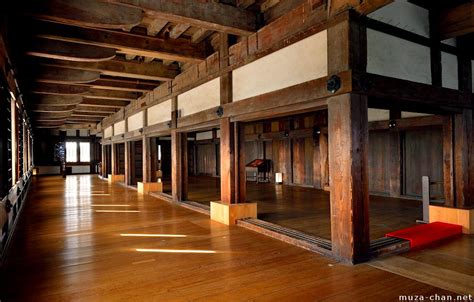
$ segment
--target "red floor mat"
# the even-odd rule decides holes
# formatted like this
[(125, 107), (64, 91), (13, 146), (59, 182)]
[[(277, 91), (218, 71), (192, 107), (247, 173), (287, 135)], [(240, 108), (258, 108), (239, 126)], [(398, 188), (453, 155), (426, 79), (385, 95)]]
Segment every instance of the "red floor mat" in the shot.
[(434, 222), (432, 223), (419, 225), (412, 227), (388, 233), (385, 237), (394, 237), (404, 239), (410, 241), (410, 247), (415, 248), (419, 247), (453, 236), (462, 234), (462, 226), (458, 225), (445, 223), (441, 222)]

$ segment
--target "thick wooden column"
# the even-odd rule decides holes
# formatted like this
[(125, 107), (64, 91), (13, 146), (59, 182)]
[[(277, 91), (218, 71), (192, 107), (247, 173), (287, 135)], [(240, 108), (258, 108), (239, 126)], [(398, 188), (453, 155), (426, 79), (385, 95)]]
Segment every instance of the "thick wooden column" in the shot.
[(187, 167), (187, 133), (181, 133), (174, 129), (171, 133), (172, 165), (172, 194), (174, 201), (182, 201), (187, 199), (188, 174)]
[(368, 120), (367, 97), (353, 94), (346, 94), (333, 97), (328, 100), (329, 120), (329, 158), (331, 217), (331, 232), (333, 257), (341, 261), (351, 263), (361, 262), (368, 258), (370, 241), (369, 232), (369, 221), (368, 166), (368, 153), (367, 149), (368, 141)]
[(17, 114), (16, 101), (12, 99), (11, 104), (11, 151), (12, 157), (11, 161), (12, 175), (12, 186), (16, 185), (18, 173), (18, 140), (17, 136), (18, 134), (17, 119)]
[(235, 183), (235, 203), (246, 203), (246, 177), (245, 164), (246, 166), (244, 149), (245, 147), (245, 132), (244, 125), (240, 122), (234, 122), (234, 157), (235, 175), (234, 179)]
[[(390, 196), (395, 197), (399, 197), (401, 194), (401, 165), (402, 157), (401, 148), (400, 133), (399, 129), (396, 125), (389, 129), (389, 142), (390, 164)], [(401, 111), (395, 110), (390, 110), (390, 120), (393, 121), (401, 118)]]
[(319, 145), (320, 163), (321, 185), (321, 189), (325, 190), (329, 190), (329, 170), (328, 149), (328, 135), (326, 134), (321, 133), (319, 137)]
[(103, 143), (101, 146), (101, 163), (102, 161), (101, 169), (100, 173), (102, 177), (107, 177), (106, 174), (106, 147)]
[(152, 172), (151, 165), (151, 148), (150, 139), (145, 136), (143, 136), (142, 141), (142, 161), (143, 177), (142, 181), (143, 183), (147, 183), (151, 182), (151, 177), (152, 179), (151, 172)]
[(150, 153), (149, 160), (150, 160), (149, 164), (150, 168), (150, 180), (151, 182), (155, 182), (157, 181), (157, 177), (156, 173), (157, 169), (158, 156), (157, 151), (158, 153), (157, 144), (157, 138), (155, 137), (151, 137), (153, 138), (149, 138), (150, 149)]
[(460, 208), (470, 208), (474, 207), (474, 144), (473, 111), (470, 109), (464, 109), (461, 114), (456, 114), (454, 118), (454, 159), (455, 181), (456, 206)]
[(445, 201), (445, 206), (453, 207), (455, 206), (454, 185), (454, 161), (453, 156), (454, 152), (453, 129), (453, 119), (452, 115), (450, 115), (445, 117), (443, 124), (443, 182)]
[(117, 147), (116, 144), (111, 144), (111, 171), (112, 175), (116, 175), (119, 174), (118, 171), (118, 164), (116, 148)]
[(125, 184), (130, 186), (131, 182), (132, 175), (131, 170), (131, 142), (127, 141), (125, 141), (124, 144), (124, 157), (125, 179)]
[(236, 186), (235, 178), (234, 139), (234, 124), (230, 122), (230, 118), (222, 118), (220, 121), (220, 128), (221, 132), (220, 143), (221, 156), (220, 161), (220, 169), (221, 177), (220, 175), (221, 183), (221, 203), (226, 204), (230, 204), (235, 202), (235, 184)]

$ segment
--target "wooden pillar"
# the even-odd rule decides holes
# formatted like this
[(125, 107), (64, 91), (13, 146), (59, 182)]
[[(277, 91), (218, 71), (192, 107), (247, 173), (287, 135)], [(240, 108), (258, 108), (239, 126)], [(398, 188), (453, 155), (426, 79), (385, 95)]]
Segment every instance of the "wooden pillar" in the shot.
[[(401, 148), (400, 133), (399, 129), (396, 125), (389, 128), (389, 142), (390, 164), (390, 196), (395, 197), (399, 197), (401, 194), (401, 172), (402, 174), (401, 165), (402, 157)], [(390, 121), (401, 119), (401, 111), (395, 110), (390, 110), (389, 117)]]
[(151, 137), (153, 138), (149, 138), (150, 150), (150, 158), (149, 156), (150, 164), (149, 162), (150, 170), (150, 180), (151, 182), (155, 182), (157, 181), (157, 177), (156, 172), (158, 168), (157, 165), (158, 160), (158, 156), (157, 151), (158, 153), (157, 144), (157, 138), (155, 137)]
[(116, 148), (117, 147), (116, 144), (111, 144), (111, 173), (112, 175), (116, 175), (119, 174), (118, 171), (118, 162)]
[(220, 141), (221, 157), (220, 162), (221, 182), (221, 203), (226, 204), (230, 204), (235, 202), (235, 161), (234, 154), (235, 150), (234, 143), (234, 125), (230, 121), (230, 117), (220, 119), (220, 126), (221, 134)]
[(102, 163), (101, 168), (101, 176), (103, 177), (107, 177), (106, 172), (106, 147), (103, 143), (101, 146), (101, 159)]
[(235, 175), (234, 179), (235, 183), (235, 203), (246, 203), (246, 177), (245, 164), (246, 166), (244, 149), (245, 147), (245, 133), (244, 124), (240, 122), (234, 122), (234, 157)]
[(329, 175), (328, 144), (328, 135), (326, 134), (321, 133), (319, 137), (319, 154), (320, 162), (321, 188), (324, 190), (329, 190)]
[(125, 176), (125, 184), (130, 186), (131, 182), (132, 175), (131, 170), (131, 142), (127, 141), (125, 141), (124, 144), (124, 154)]
[(455, 182), (455, 186), (456, 206), (460, 208), (470, 208), (474, 207), (474, 156), (473, 113), (472, 109), (464, 109), (461, 114), (456, 114), (454, 118), (454, 160)]
[(17, 124), (17, 114), (16, 101), (12, 99), (11, 104), (11, 149), (12, 159), (11, 163), (12, 173), (12, 186), (16, 184), (17, 180), (18, 172), (18, 142), (17, 137), (18, 133)]
[(182, 201), (187, 199), (187, 190), (188, 182), (187, 178), (188, 174), (187, 167), (187, 134), (179, 132), (174, 128), (171, 132), (172, 163), (172, 195), (174, 201)]
[(142, 163), (143, 177), (142, 181), (143, 183), (147, 183), (151, 182), (151, 152), (150, 139), (145, 136), (143, 136), (142, 141)]
[(445, 206), (453, 207), (455, 206), (454, 185), (454, 162), (453, 156), (454, 152), (453, 147), (454, 147), (453, 134), (453, 119), (452, 115), (450, 115), (445, 117), (443, 124), (443, 178), (443, 182), (445, 201)]
[(370, 242), (369, 231), (369, 215), (368, 172), (368, 120), (367, 97), (355, 94), (347, 94), (333, 97), (328, 100), (329, 120), (329, 160), (330, 182), (332, 251), (334, 257), (342, 262), (355, 263), (360, 262), (368, 259)]

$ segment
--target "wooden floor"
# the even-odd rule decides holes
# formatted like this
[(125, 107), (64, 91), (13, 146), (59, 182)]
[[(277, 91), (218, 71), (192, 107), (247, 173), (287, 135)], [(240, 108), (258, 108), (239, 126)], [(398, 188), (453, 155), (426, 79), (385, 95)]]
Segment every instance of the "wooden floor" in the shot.
[[(330, 209), (329, 192), (312, 188), (308, 188), (293, 186), (267, 184), (261, 183), (247, 182), (247, 200), (258, 203), (258, 218), (270, 222), (286, 227), (301, 231), (308, 234), (328, 239), (331, 239), (330, 220)], [(422, 210), (421, 201), (415, 200), (384, 197), (370, 195), (370, 235), (372, 240), (383, 237), (386, 233), (415, 225), (417, 219), (422, 219)], [(198, 177), (189, 177), (189, 200), (196, 201), (207, 204), (211, 201), (220, 199), (220, 184), (218, 178), (200, 176)]]
[[(93, 176), (68, 176), (66, 180), (58, 177), (44, 177), (34, 180), (28, 199), (22, 212), (0, 275), (0, 301), (11, 301), (206, 301), (398, 301), (399, 295), (414, 294), (420, 295), (445, 294), (449, 292), (363, 264), (352, 267), (338, 264), (324, 257), (238, 227), (230, 227), (213, 222), (206, 216), (154, 198), (140, 195), (135, 191), (116, 184), (112, 185)], [(139, 236), (145, 234), (155, 237)]]

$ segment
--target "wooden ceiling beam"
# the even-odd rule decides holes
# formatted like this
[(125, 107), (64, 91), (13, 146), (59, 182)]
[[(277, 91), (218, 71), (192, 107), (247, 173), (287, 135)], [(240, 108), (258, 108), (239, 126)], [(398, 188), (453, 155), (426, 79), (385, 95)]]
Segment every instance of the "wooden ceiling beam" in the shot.
[(474, 32), (474, 2), (470, 2), (462, 5), (457, 6), (453, 8), (440, 10), (439, 21), (439, 31), (441, 40), (462, 36)]
[(100, 99), (90, 98), (84, 97), (83, 100), (80, 105), (89, 105), (97, 107), (101, 107), (118, 108), (124, 107), (130, 103), (128, 101), (116, 100), (104, 99)]
[(48, 22), (38, 22), (39, 24), (33, 26), (36, 33), (36, 36), (56, 40), (98, 46), (100, 47), (113, 48), (122, 53), (139, 56), (151, 57), (183, 62), (198, 63), (206, 59), (208, 53), (205, 43), (198, 44), (180, 40), (166, 40), (161, 38), (116, 31), (101, 29), (84, 28), (73, 26)]
[(104, 79), (102, 78), (98, 80), (90, 83), (80, 84), (91, 88), (102, 89), (106, 89), (120, 91), (141, 92), (143, 93), (151, 91), (159, 85), (159, 83), (151, 83), (153, 82), (145, 83), (147, 82), (137, 80), (135, 81), (132, 80), (128, 81), (109, 79)]
[(84, 62), (96, 62), (105, 61), (113, 59), (116, 55), (115, 49), (109, 48), (105, 48), (92, 45), (87, 45), (41, 38), (38, 38), (33, 41), (32, 46), (26, 53), (27, 55), (46, 58), (71, 61)]
[(33, 104), (44, 105), (54, 106), (71, 105), (76, 105), (82, 102), (83, 98), (79, 95), (67, 95), (69, 96), (63, 95), (35, 95), (31, 98), (28, 99), (31, 100)]
[(57, 66), (40, 66), (35, 68), (36, 78), (38, 82), (60, 84), (82, 83), (86, 83), (95, 81), (100, 78), (100, 73), (95, 71), (89, 70), (80, 70), (67, 68), (67, 66), (63, 66), (64, 68)]
[[(393, 2), (393, 0), (366, 0), (362, 1), (358, 0), (330, 0), (328, 6), (328, 12), (331, 17), (345, 10), (352, 9), (363, 15), (366, 15), (380, 8)], [(325, 1), (320, 0), (321, 4)]]
[(191, 25), (189, 24), (177, 24), (169, 33), (169, 37), (172, 39), (176, 39), (180, 37), (183, 33), (191, 27)]
[[(40, 60), (39, 63), (45, 66), (50, 66), (66, 68), (70, 70), (79, 70), (93, 73), (119, 77), (158, 81), (169, 81), (175, 78), (179, 71), (171, 66), (166, 66), (159, 62), (143, 63), (122, 60), (114, 59), (114, 60), (99, 62), (76, 62), (56, 60)], [(88, 82), (90, 83), (99, 79), (98, 77)]]
[(36, 112), (61, 112), (65, 113), (68, 112), (72, 112), (76, 107), (76, 105), (66, 105), (56, 106), (46, 105), (32, 104), (31, 107), (31, 111)]
[(126, 4), (131, 7), (139, 8), (145, 11), (147, 15), (167, 20), (174, 23), (182, 23), (211, 30), (242, 36), (247, 36), (257, 31), (257, 17), (256, 13), (240, 8), (222, 4), (212, 0), (200, 0), (202, 1), (188, 0), (173, 1), (165, 0), (108, 0), (109, 2)]
[(55, 95), (81, 95), (87, 93), (91, 88), (83, 86), (63, 85), (59, 84), (41, 83), (37, 83), (28, 90), (32, 93), (40, 94)]
[(89, 98), (108, 99), (113, 100), (117, 100), (132, 101), (137, 99), (142, 95), (141, 93), (124, 91), (116, 91), (104, 89), (91, 89), (85, 96)]
[(117, 29), (131, 28), (141, 23), (143, 16), (143, 11), (139, 8), (132, 8), (117, 4), (94, 0), (69, 1), (67, 0), (50, 0), (48, 1), (34, 1), (29, 9), (31, 14), (38, 19), (46, 20), (50, 20), (63, 23), (84, 26), (104, 28)]
[(91, 105), (85, 105), (79, 104), (81, 105), (77, 105), (76, 109), (77, 111), (86, 112), (96, 112), (109, 113), (111, 114), (116, 112), (120, 110), (119, 108), (109, 107), (99, 107)]
[(110, 115), (112, 113), (102, 112), (97, 112), (99, 111), (93, 112), (86, 112), (78, 110), (74, 110), (71, 116), (72, 117), (77, 117), (81, 116), (88, 117), (90, 116), (95, 117), (106, 117)]

